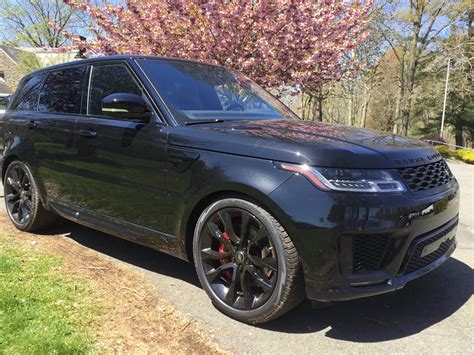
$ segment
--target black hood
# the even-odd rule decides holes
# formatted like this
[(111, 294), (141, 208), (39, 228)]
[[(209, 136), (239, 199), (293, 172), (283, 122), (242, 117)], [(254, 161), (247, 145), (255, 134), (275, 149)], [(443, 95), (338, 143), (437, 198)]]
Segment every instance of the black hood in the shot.
[(316, 166), (358, 168), (392, 168), (421, 165), (442, 159), (438, 152), (426, 143), (417, 140), (386, 133), (340, 125), (329, 124), (318, 122), (281, 120), (248, 121), (235, 120), (223, 122), (176, 127), (172, 129), (169, 138), (169, 144), (254, 157), (285, 162), (306, 164)]

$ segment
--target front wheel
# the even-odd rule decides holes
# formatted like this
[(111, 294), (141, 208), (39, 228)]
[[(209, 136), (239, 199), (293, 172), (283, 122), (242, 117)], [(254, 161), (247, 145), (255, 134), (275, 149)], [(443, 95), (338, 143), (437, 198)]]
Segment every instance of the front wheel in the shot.
[(4, 196), (7, 212), (12, 223), (19, 229), (23, 231), (32, 232), (51, 226), (57, 219), (56, 215), (46, 210), (42, 205), (36, 183), (30, 170), (27, 165), (20, 161), (12, 161), (7, 168), (4, 179)]
[(226, 198), (213, 203), (203, 211), (196, 225), (193, 246), (193, 255), (198, 276), (203, 287), (216, 307), (226, 315), (243, 322), (253, 324), (263, 323), (279, 317), (300, 303), (304, 296), (300, 264), (298, 254), (292, 242), (284, 229), (272, 215), (262, 208), (246, 200), (234, 198)]

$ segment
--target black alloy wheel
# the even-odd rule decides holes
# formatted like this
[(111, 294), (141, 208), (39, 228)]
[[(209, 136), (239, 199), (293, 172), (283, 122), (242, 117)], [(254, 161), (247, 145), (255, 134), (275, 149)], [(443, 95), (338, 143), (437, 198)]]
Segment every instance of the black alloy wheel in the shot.
[[(204, 211), (197, 225), (194, 246), (194, 255), (197, 271), (202, 284), (217, 307), (227, 315), (245, 322), (256, 324), (276, 318), (294, 306), (290, 301), (289, 295), (297, 285), (296, 279), (299, 272), (299, 258), (289, 257), (284, 242), (289, 242), (292, 254), (297, 252), (283, 229), (271, 215), (260, 207), (244, 200), (236, 199), (227, 199), (216, 202)], [(279, 302), (283, 305), (280, 310)]]
[(20, 165), (15, 164), (8, 172), (5, 178), (5, 197), (7, 209), (10, 216), (16, 224), (27, 224), (31, 217), (33, 200), (32, 202), (31, 184), (27, 173), (22, 169)]
[(278, 267), (274, 246), (269, 238), (269, 232), (262, 223), (247, 211), (235, 208), (225, 208), (214, 213), (207, 221), (205, 234), (201, 240), (201, 259), (206, 277), (215, 293), (228, 305), (238, 309), (249, 310), (257, 308), (267, 301), (274, 289), (276, 282)]
[(4, 196), (6, 208), (11, 221), (20, 230), (32, 232), (48, 226), (56, 221), (57, 216), (45, 209), (41, 202), (35, 181), (27, 165), (19, 161), (14, 161), (8, 165), (4, 178)]

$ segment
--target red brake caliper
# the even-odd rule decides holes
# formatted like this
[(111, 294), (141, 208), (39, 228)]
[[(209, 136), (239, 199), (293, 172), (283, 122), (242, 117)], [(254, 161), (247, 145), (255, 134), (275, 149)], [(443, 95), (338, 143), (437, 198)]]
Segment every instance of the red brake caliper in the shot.
[[(226, 248), (224, 247), (223, 243), (219, 243), (219, 245), (218, 252), (222, 254), (227, 252)], [(229, 280), (230, 279), (232, 278), (232, 274), (231, 270), (228, 269), (223, 271), (223, 272)], [(223, 265), (230, 262), (232, 260), (225, 258), (221, 259), (219, 259), (220, 264)], [(230, 238), (226, 232), (224, 232), (223, 235), (225, 239), (230, 240)]]

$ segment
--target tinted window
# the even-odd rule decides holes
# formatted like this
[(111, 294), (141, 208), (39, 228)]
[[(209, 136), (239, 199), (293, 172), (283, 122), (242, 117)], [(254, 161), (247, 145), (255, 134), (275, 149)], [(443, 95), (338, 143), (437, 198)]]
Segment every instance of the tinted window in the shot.
[(42, 75), (37, 75), (25, 80), (25, 82), (21, 84), (17, 95), (14, 104), (12, 105), (14, 109), (24, 111), (37, 111), (40, 92), (42, 82), (46, 74), (40, 74)]
[(78, 114), (81, 112), (82, 88), (83, 79), (85, 71), (85, 67), (76, 67), (53, 72), (48, 75), (41, 91), (39, 106), (39, 111), (44, 112), (53, 112)]
[(152, 59), (138, 61), (165, 101), (172, 109), (178, 120), (201, 119), (270, 119), (297, 118), (292, 112), (276, 99), (252, 81), (234, 72), (221, 67), (185, 61)]
[(119, 64), (113, 65), (94, 66), (92, 70), (90, 86), (88, 110), (88, 114), (93, 115), (105, 115), (107, 114), (102, 112), (102, 100), (109, 95), (119, 93), (127, 93), (131, 94), (142, 95), (142, 91), (127, 68), (124, 65)]

